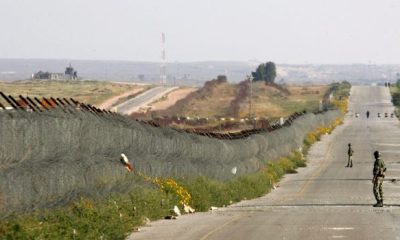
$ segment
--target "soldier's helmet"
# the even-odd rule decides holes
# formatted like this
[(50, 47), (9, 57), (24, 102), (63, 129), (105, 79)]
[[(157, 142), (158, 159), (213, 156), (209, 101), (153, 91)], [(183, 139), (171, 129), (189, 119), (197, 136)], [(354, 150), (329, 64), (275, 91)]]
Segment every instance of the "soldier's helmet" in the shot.
[(375, 158), (378, 158), (380, 156), (380, 152), (378, 151), (376, 151), (373, 153)]

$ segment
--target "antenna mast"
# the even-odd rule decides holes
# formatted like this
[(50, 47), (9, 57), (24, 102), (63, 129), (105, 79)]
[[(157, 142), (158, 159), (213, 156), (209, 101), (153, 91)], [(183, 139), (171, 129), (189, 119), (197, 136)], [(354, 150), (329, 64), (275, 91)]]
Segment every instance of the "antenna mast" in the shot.
[(165, 35), (166, 34), (162, 33), (162, 43), (161, 60), (162, 60), (160, 68), (160, 84), (161, 84), (165, 85), (167, 81), (166, 68), (166, 61), (165, 44)]

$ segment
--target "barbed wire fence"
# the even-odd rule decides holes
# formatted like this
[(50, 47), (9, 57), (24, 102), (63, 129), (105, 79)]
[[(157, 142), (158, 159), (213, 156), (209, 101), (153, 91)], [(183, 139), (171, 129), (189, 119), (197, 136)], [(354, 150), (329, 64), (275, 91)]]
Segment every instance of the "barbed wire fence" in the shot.
[[(234, 133), (218, 133), (181, 130), (168, 127), (159, 127), (152, 122), (135, 121), (128, 117), (102, 110), (90, 105), (79, 102), (74, 99), (49, 98), (13, 97), (0, 93), (3, 99), (0, 106), (0, 200), (0, 212), (21, 211), (45, 207), (61, 205), (81, 195), (97, 197), (104, 196), (113, 192), (125, 192), (136, 183), (132, 173), (127, 172), (119, 160), (120, 153), (125, 153), (133, 165), (133, 169), (150, 176), (168, 176), (181, 177), (206, 176), (215, 179), (226, 180), (259, 170), (266, 162), (288, 154), (301, 146), (305, 135), (315, 127), (327, 124), (339, 116), (339, 111), (328, 111), (323, 114), (299, 113), (292, 116), (282, 124), (263, 129), (255, 129)], [(230, 171), (234, 168), (238, 169), (235, 175)]]

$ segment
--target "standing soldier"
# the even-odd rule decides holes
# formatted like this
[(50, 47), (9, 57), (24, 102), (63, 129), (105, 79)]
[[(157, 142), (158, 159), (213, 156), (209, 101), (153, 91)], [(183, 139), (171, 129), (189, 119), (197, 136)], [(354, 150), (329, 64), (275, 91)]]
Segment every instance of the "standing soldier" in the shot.
[(375, 159), (373, 171), (373, 177), (372, 181), (373, 185), (373, 192), (377, 202), (374, 206), (375, 207), (383, 207), (383, 193), (382, 186), (385, 175), (386, 169), (384, 161), (380, 158), (380, 152), (375, 150), (374, 155)]
[(348, 163), (346, 167), (352, 167), (353, 165), (352, 161), (352, 157), (354, 152), (352, 148), (351, 147), (351, 143), (349, 143), (348, 146)]

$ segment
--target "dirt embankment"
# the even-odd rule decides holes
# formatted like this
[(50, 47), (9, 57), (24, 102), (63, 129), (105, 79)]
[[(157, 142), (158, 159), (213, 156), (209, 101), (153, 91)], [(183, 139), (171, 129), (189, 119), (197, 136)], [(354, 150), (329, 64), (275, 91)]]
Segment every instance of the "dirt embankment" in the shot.
[(250, 85), (248, 80), (244, 80), (246, 81), (243, 81), (238, 84), (238, 89), (239, 87), (238, 93), (230, 105), (230, 115), (234, 117), (239, 117), (239, 115), (242, 103), (249, 100), (248, 99), (250, 94)]
[(159, 111), (155, 111), (152, 115), (161, 116), (175, 116), (194, 115), (203, 116), (219, 114), (220, 115), (225, 115), (228, 110), (230, 102), (234, 97), (235, 93), (234, 94), (235, 89), (228, 83), (226, 79), (214, 79), (216, 80), (207, 81), (204, 86), (196, 91), (194, 91), (189, 94), (183, 99), (179, 100), (172, 106), (167, 109)]

